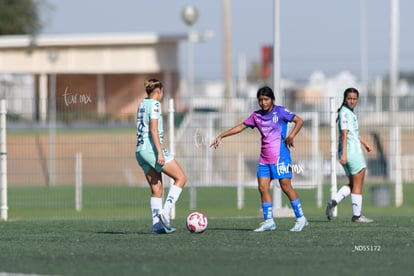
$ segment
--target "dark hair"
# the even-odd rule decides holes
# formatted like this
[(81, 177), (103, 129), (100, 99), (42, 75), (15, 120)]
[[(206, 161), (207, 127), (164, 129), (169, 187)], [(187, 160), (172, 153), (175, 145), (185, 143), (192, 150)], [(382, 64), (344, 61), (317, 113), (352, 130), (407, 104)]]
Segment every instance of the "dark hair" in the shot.
[[(357, 94), (357, 98), (359, 98), (359, 91), (355, 88), (351, 87), (346, 89), (345, 90), (343, 94), (343, 100), (341, 105), (338, 109), (337, 112), (339, 113), (340, 110), (342, 106), (346, 105), (346, 99), (348, 95), (352, 93), (356, 93)], [(339, 117), (339, 115), (338, 115), (336, 121), (338, 121)]]
[(258, 100), (260, 96), (266, 96), (270, 98), (274, 101), (275, 100), (275, 96), (273, 90), (269, 87), (268, 86), (264, 86), (264, 87), (259, 88), (257, 92), (257, 98)]
[(145, 81), (144, 86), (146, 91), (148, 95), (155, 89), (158, 88), (162, 89), (163, 87), (163, 85), (159, 80), (155, 79), (150, 79), (147, 81)]

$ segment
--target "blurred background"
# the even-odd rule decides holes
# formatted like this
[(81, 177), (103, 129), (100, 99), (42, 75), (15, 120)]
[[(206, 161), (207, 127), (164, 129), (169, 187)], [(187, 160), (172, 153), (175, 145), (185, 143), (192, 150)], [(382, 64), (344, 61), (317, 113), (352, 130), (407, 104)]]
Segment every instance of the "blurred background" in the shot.
[(412, 184), (414, 177), (414, 122), (414, 39), (412, 34), (414, 2), (409, 0), (350, 0), (342, 3), (323, 0), (308, 1), (294, 0), (233, 1), (229, 0), (199, 1), (192, 0), (113, 1), (1, 0), (0, 5), (0, 98), (6, 102), (6, 128), (1, 130), (7, 134), (1, 143), (6, 147), (1, 162), (7, 162), (7, 167), (2, 167), (2, 214), (16, 210), (29, 210), (37, 206), (43, 208), (74, 207), (79, 213), (86, 204), (83, 189), (110, 188), (109, 192), (94, 203), (103, 208), (125, 204), (135, 209), (148, 203), (116, 194), (117, 189), (148, 188), (141, 170), (134, 159), (136, 107), (146, 95), (142, 85), (148, 78), (158, 78), (164, 83), (166, 92), (163, 104), (167, 145), (187, 172), (189, 192), (188, 209), (197, 209), (197, 187), (232, 188), (238, 191), (234, 198), (238, 209), (243, 209), (243, 190), (257, 187), (255, 174), (260, 145), (258, 133), (252, 130), (226, 140), (217, 151), (208, 147), (216, 134), (242, 121), (258, 107), (255, 95), (260, 86), (269, 85), (275, 89), (278, 104), (286, 106), (305, 120), (305, 125), (292, 152), (295, 164), (294, 185), (298, 188), (315, 190), (314, 200), (319, 209), (328, 199), (332, 183), (338, 176), (338, 186), (346, 182), (342, 168), (332, 160), (332, 124), (342, 100), (343, 91), (348, 87), (356, 87), (361, 93), (357, 111), (361, 132), (375, 148), (374, 152), (366, 155), (368, 166), (367, 182), (373, 186), (367, 192), (373, 196), (373, 205), (404, 206), (404, 187)]

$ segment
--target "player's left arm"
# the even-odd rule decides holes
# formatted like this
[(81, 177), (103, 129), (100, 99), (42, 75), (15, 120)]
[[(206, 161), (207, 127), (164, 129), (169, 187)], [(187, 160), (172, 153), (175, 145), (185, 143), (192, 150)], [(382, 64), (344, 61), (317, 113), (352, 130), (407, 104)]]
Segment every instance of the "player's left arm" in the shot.
[(372, 147), (370, 145), (364, 137), (360, 135), (359, 138), (361, 143), (367, 151), (367, 152), (371, 152), (372, 151)]
[(303, 120), (298, 116), (296, 114), (292, 120), (292, 121), (295, 125), (294, 127), (286, 138), (285, 141), (286, 145), (290, 148), (290, 147), (294, 147), (294, 142), (293, 144), (294, 139), (299, 132), (303, 125)]
[(158, 126), (158, 119), (151, 119), (150, 122), (150, 131), (157, 154), (157, 163), (161, 166), (163, 166), (165, 163), (165, 158), (163, 154), (162, 148), (159, 135)]

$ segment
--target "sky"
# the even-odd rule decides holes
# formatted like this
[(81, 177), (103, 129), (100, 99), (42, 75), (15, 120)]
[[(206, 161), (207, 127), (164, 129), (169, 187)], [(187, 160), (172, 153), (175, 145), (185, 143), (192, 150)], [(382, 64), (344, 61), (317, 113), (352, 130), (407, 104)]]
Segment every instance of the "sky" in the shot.
[[(390, 0), (348, 0), (344, 1), (326, 0), (280, 0), (280, 62), (282, 78), (305, 80), (318, 69), (330, 77), (346, 69), (360, 79), (362, 64), (366, 64), (367, 74), (370, 79), (380, 76), (388, 76), (390, 60)], [(48, 2), (48, 8), (43, 9), (44, 33), (60, 34), (93, 33), (134, 33), (185, 34), (190, 30), (181, 17), (181, 12), (186, 5), (194, 5), (199, 13), (199, 18), (190, 29), (201, 32), (213, 31), (214, 35), (210, 40), (194, 44), (194, 76), (196, 80), (224, 80), (222, 0), (121, 0), (113, 1), (91, 0), (43, 0)], [(248, 70), (253, 62), (261, 62), (261, 47), (273, 44), (274, 30), (274, 0), (232, 0), (231, 5), (231, 26), (232, 72), (236, 78), (241, 56), (245, 56)], [(414, 72), (414, 17), (411, 13), (414, 9), (414, 0), (400, 0), (399, 60), (398, 64), (401, 72)], [(180, 68), (185, 77), (188, 67), (188, 43), (184, 41), (180, 46)], [(361, 45), (366, 45), (366, 60), (361, 60)], [(366, 36), (361, 40), (361, 26), (365, 26)], [(361, 9), (361, 3), (365, 3), (365, 9)]]

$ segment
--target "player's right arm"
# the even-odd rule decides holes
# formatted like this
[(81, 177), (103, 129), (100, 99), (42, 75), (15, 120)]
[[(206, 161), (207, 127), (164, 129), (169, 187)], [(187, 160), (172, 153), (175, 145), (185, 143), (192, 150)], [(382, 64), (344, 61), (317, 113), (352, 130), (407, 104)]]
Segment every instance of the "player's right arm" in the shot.
[(371, 152), (372, 150), (372, 149), (370, 145), (365, 138), (360, 135), (359, 138), (361, 143), (367, 151), (367, 152)]
[(340, 162), (343, 166), (344, 165), (347, 163), (347, 139), (348, 131), (347, 129), (343, 129), (342, 131), (341, 129), (342, 137), (342, 152), (340, 160)]
[(222, 139), (226, 137), (234, 135), (239, 133), (246, 129), (248, 127), (243, 123), (240, 124), (220, 134), (216, 137), (214, 141), (210, 146), (210, 147), (214, 147), (216, 149), (220, 144)]

